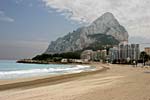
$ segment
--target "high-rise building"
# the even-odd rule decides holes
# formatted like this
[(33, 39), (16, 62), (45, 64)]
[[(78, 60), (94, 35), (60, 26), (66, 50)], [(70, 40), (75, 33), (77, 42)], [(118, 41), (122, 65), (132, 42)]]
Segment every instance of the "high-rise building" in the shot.
[(109, 51), (109, 57), (111, 61), (118, 60), (119, 58), (119, 52), (118, 47), (112, 47), (114, 48), (110, 48)]
[(128, 44), (127, 42), (123, 42), (121, 43), (117, 46), (112, 48), (110, 48), (109, 52), (110, 60), (113, 61), (115, 60), (120, 61), (134, 60), (138, 60), (139, 58), (140, 51), (139, 46), (139, 44)]
[(119, 59), (123, 60), (127, 60), (125, 59), (130, 58), (130, 60), (138, 60), (139, 58), (140, 51), (139, 46), (139, 44), (119, 44)]

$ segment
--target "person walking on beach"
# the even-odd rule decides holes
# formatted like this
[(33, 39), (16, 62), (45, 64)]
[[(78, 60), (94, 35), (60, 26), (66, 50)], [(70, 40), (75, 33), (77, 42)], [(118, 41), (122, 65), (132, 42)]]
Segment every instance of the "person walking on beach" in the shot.
[(136, 67), (136, 61), (134, 59), (133, 63), (133, 67)]

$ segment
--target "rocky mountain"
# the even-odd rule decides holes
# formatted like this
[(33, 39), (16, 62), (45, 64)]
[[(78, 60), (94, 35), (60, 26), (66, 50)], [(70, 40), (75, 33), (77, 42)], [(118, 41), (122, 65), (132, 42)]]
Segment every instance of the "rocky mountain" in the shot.
[(100, 17), (97, 19), (90, 25), (86, 27), (82, 27), (77, 29), (77, 30), (72, 32), (68, 34), (63, 37), (58, 38), (56, 41), (52, 41), (49, 46), (45, 53), (47, 54), (62, 53), (66, 52), (82, 50), (89, 47), (90, 46), (97, 45), (97, 43), (101, 44), (102, 45), (113, 45), (117, 44), (122, 41), (127, 40), (128, 40), (128, 33), (125, 28), (121, 25), (119, 23), (115, 17), (114, 17), (112, 13), (106, 12), (108, 13), (105, 13)]

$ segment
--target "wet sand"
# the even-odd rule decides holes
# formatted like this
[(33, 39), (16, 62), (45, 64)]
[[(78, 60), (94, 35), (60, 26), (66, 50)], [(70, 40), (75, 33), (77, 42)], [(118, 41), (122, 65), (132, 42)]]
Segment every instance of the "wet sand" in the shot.
[(66, 74), (60, 75), (52, 75), (42, 76), (27, 78), (18, 79), (10, 80), (0, 80), (0, 91), (5, 90), (16, 88), (28, 87), (32, 87), (43, 86), (47, 84), (49, 85), (61, 83), (65, 81), (72, 80), (70, 79), (76, 78), (82, 76), (94, 74), (104, 71), (105, 71), (110, 68), (108, 68), (103, 65), (102, 66), (98, 66), (96, 63), (93, 63), (89, 65), (92, 67), (92, 66), (96, 68), (94, 71), (87, 71), (79, 73)]
[[(37, 82), (33, 84), (29, 84), (21, 86), (10, 88), (1, 89), (0, 92), (0, 100), (150, 100), (150, 69), (146, 68), (133, 68), (132, 66), (126, 65), (105, 65), (97, 63), (92, 64), (98, 68), (99, 66), (101, 70), (100, 70), (93, 72), (88, 72), (77, 74), (73, 74), (62, 76), (56, 76), (60, 78), (57, 79), (55, 76), (54, 80), (49, 80), (52, 78), (48, 77), (48, 80), (40, 82), (38, 79), (30, 80), (26, 79), (31, 83), (36, 81)], [(111, 68), (106, 70), (103, 69), (102, 71), (101, 67), (103, 66)], [(41, 78), (41, 80), (43, 79), (45, 78)], [(4, 85), (4, 82), (3, 84), (0, 85)]]

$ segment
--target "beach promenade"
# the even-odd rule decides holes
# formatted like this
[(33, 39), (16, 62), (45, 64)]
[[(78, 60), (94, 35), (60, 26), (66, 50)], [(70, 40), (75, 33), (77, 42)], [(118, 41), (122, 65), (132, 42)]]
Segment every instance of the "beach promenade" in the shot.
[(40, 83), (39, 81), (39, 84), (22, 86), (14, 88), (8, 89), (4, 89), (0, 90), (0, 100), (150, 100), (150, 68), (135, 68), (129, 65), (108, 65), (102, 64), (96, 63), (98, 64), (91, 64), (93, 65), (100, 68), (103, 66), (111, 68), (103, 71), (83, 74), (78, 74), (77, 76), (71, 77), (65, 77), (64, 79), (60, 79), (57, 81), (55, 80), (54, 82), (51, 80)]

